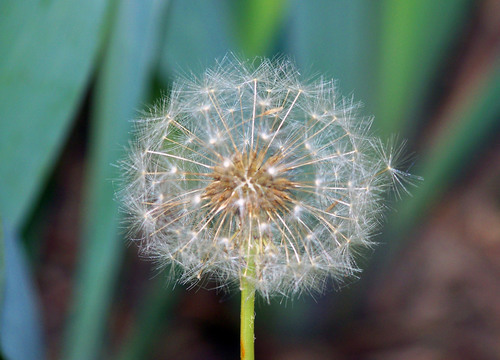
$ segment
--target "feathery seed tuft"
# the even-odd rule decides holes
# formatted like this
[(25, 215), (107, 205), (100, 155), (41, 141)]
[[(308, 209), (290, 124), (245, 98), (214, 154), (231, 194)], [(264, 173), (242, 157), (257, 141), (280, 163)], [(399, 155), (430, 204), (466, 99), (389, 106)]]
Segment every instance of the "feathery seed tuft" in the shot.
[[(371, 120), (357, 116), (358, 106), (351, 100), (339, 96), (332, 81), (318, 80), (309, 84), (303, 84), (295, 67), (287, 60), (273, 62), (264, 58), (257, 67), (229, 56), (197, 80), (182, 79), (176, 83), (169, 98), (146, 117), (136, 122), (136, 140), (124, 165), (127, 179), (122, 195), (142, 251), (161, 265), (176, 264), (181, 271), (181, 282), (195, 282), (210, 276), (223, 284), (238, 282), (244, 275), (264, 297), (321, 291), (327, 279), (341, 280), (358, 271), (352, 257), (355, 248), (370, 246), (372, 233), (379, 223), (383, 208), (382, 196), (385, 191), (411, 179), (410, 175), (395, 168), (395, 156), (401, 152), (393, 146), (384, 147), (379, 139), (370, 134)], [(251, 275), (245, 272), (249, 263), (255, 268)]]

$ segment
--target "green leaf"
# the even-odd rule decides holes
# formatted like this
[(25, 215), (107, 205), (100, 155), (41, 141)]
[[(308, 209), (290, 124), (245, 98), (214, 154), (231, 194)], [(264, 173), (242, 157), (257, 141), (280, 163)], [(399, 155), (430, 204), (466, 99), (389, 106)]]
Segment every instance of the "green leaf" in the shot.
[(378, 126), (383, 134), (387, 135), (404, 130), (408, 122), (409, 113), (414, 118), (418, 118), (421, 114), (418, 110), (426, 96), (425, 92), (440, 64), (452, 45), (451, 39), (456, 38), (467, 12), (471, 5), (471, 0), (445, 0), (441, 1), (425, 0), (385, 0), (382, 4), (382, 31), (379, 49), (375, 58), (380, 57), (378, 77), (376, 90), (378, 95), (377, 101), (378, 107), (376, 114)]
[(149, 90), (150, 79), (157, 49), (160, 24), (164, 19), (166, 2), (162, 0), (125, 0), (120, 3), (116, 14), (117, 18), (105, 56), (103, 66), (99, 74), (94, 96), (95, 105), (90, 140), (90, 162), (88, 168), (88, 181), (83, 253), (79, 267), (72, 314), (68, 327), (64, 355), (64, 359), (98, 359), (103, 339), (115, 283), (124, 252), (125, 242), (119, 235), (120, 222), (119, 205), (114, 199), (115, 190), (112, 179), (119, 179), (119, 170), (114, 166), (123, 155), (123, 148), (127, 142), (131, 122), (137, 115), (137, 110), (141, 108)]
[(406, 243), (402, 234), (414, 227), (418, 220), (424, 216), (440, 198), (457, 176), (468, 169), (470, 162), (481, 149), (481, 145), (498, 129), (498, 121), (500, 114), (500, 64), (492, 71), (485, 74), (483, 82), (467, 101), (461, 102), (448, 116), (454, 121), (449, 121), (448, 129), (442, 131), (442, 136), (434, 142), (435, 146), (424, 155), (420, 169), (413, 170), (424, 177), (424, 181), (418, 184), (417, 188), (412, 191), (413, 196), (403, 202), (400, 210), (397, 214), (395, 221), (391, 221), (389, 236), (398, 240), (390, 242), (389, 257)]
[(238, 35), (239, 44), (245, 55), (252, 57), (257, 56), (266, 56), (276, 40), (280, 29), (286, 16), (289, 5), (289, 0), (245, 0), (235, 3), (239, 5), (238, 12), (238, 20), (236, 24), (236, 31)]
[(290, 32), (287, 38), (287, 50), (296, 60), (301, 69), (320, 73), (328, 77), (332, 77), (338, 80), (341, 93), (346, 96), (353, 92), (357, 101), (369, 102), (373, 84), (373, 72), (375, 68), (373, 60), (374, 42), (377, 9), (375, 2), (359, 0), (341, 1), (318, 0), (318, 1), (296, 1), (291, 10)]
[(0, 4), (0, 74), (0, 166), (0, 211), (13, 227), (18, 228), (42, 186), (56, 159), (88, 81), (103, 34), (107, 1), (93, 0), (84, 1), (70, 0), (36, 1), (24, 0), (7, 0)]
[(164, 83), (168, 83), (170, 75), (180, 72), (192, 72), (198, 75), (205, 70), (208, 66), (213, 64), (215, 59), (220, 58), (226, 54), (229, 50), (234, 49), (235, 40), (231, 31), (229, 23), (230, 13), (226, 1), (210, 0), (183, 0), (173, 2), (169, 13), (169, 17), (165, 28), (166, 34), (160, 62), (160, 74)]
[(3, 298), (1, 303), (0, 322), (0, 336), (2, 353), (7, 359), (16, 360), (38, 360), (44, 358), (44, 348), (42, 340), (42, 333), (37, 295), (31, 276), (27, 260), (20, 245), (20, 240), (13, 228), (4, 223), (4, 239), (3, 243), (5, 260), (5, 284)]

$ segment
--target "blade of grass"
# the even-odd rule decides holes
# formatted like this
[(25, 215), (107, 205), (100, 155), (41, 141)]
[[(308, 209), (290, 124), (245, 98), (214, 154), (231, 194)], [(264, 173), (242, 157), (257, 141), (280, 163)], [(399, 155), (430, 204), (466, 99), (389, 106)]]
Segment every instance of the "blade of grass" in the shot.
[(424, 177), (424, 181), (413, 191), (414, 195), (403, 203), (397, 215), (396, 221), (392, 222), (391, 232), (398, 240), (391, 248), (391, 253), (404, 244), (400, 236), (405, 231), (413, 227), (416, 223), (440, 198), (445, 191), (447, 186), (470, 166), (472, 160), (482, 149), (481, 145), (493, 134), (498, 133), (500, 112), (500, 63), (485, 75), (482, 84), (469, 99), (457, 106), (449, 116), (456, 120), (448, 123), (448, 128), (435, 143), (436, 145), (425, 154), (422, 163), (421, 169), (414, 170)]
[(291, 10), (290, 33), (286, 41), (286, 46), (301, 68), (306, 70), (313, 69), (339, 81), (342, 94), (347, 95), (354, 92), (356, 99), (370, 103), (371, 91), (373, 87), (373, 72), (375, 67), (373, 62), (374, 38), (378, 8), (375, 2), (356, 0), (339, 2), (326, 0), (310, 1), (295, 2)]
[(223, 57), (229, 49), (233, 49), (235, 41), (228, 22), (230, 14), (226, 1), (208, 0), (203, 1), (193, 0), (174, 1), (169, 11), (169, 16), (165, 30), (165, 36), (160, 63), (160, 75), (163, 83), (168, 84), (170, 76), (178, 72), (189, 71), (199, 75), (209, 65), (213, 65), (214, 59)]
[(58, 154), (88, 81), (103, 35), (108, 1), (92, 0), (82, 2), (75, 0), (56, 0), (48, 2), (20, 0), (2, 2), (0, 12), (0, 92), (0, 169), (0, 209), (6, 221), (18, 229), (42, 186)]
[(285, 20), (289, 5), (289, 0), (276, 0), (272, 1), (264, 0), (245, 0), (237, 2), (238, 6), (236, 9), (238, 21), (234, 24), (240, 47), (245, 55), (251, 57), (268, 55), (272, 45), (276, 41), (279, 30)]
[(412, 197), (408, 197), (399, 205), (398, 210), (388, 223), (388, 227), (384, 232), (383, 242), (387, 245), (381, 247), (366, 263), (364, 275), (359, 283), (344, 296), (342, 316), (346, 317), (355, 312), (356, 307), (361, 305), (354, 300), (364, 298), (371, 285), (377, 283), (377, 279), (385, 276), (397, 254), (413, 237), (408, 235), (425, 215), (430, 214), (434, 205), (439, 202), (446, 190), (460, 174), (465, 172), (471, 165), (471, 161), (481, 150), (481, 144), (499, 130), (500, 104), (500, 63), (493, 70), (484, 76), (484, 81), (470, 97), (468, 101), (462, 102), (449, 116), (456, 120), (448, 122), (448, 131), (443, 131), (441, 138), (434, 142), (436, 145), (424, 154), (420, 168), (411, 171), (424, 177), (424, 181), (418, 183), (418, 187), (411, 189)]
[(2, 353), (7, 359), (18, 360), (39, 360), (45, 358), (40, 321), (39, 305), (35, 287), (32, 280), (28, 263), (21, 247), (18, 235), (13, 228), (4, 223), (4, 234), (3, 239), (5, 262), (5, 285), (0, 316), (0, 337)]
[(404, 201), (399, 203), (398, 211), (391, 217), (387, 227), (384, 231), (382, 240), (385, 246), (381, 246), (369, 259), (363, 260), (364, 266), (364, 271), (360, 281), (342, 292), (342, 299), (337, 308), (338, 319), (340, 323), (350, 320), (354, 314), (362, 312), (365, 304), (359, 300), (367, 297), (369, 289), (381, 279), (385, 277), (398, 253), (412, 238), (411, 231), (415, 229), (424, 216), (431, 213), (433, 205), (439, 202), (446, 190), (460, 174), (466, 172), (471, 165), (471, 161), (482, 149), (481, 144), (499, 131), (500, 105), (500, 63), (493, 70), (487, 71), (482, 83), (467, 101), (460, 103), (448, 116), (455, 120), (447, 122), (449, 126), (447, 130), (442, 132), (441, 138), (434, 142), (435, 146), (427, 151), (423, 156), (420, 167), (411, 172), (423, 176), (424, 181), (418, 183), (418, 187), (410, 189), (413, 197), (405, 197)]
[(146, 99), (149, 87), (149, 82), (158, 42), (159, 24), (163, 20), (165, 0), (125, 0), (119, 3), (116, 21), (95, 91), (95, 106), (91, 134), (90, 162), (88, 166), (87, 199), (83, 238), (83, 254), (80, 260), (74, 297), (73, 312), (68, 326), (64, 354), (64, 359), (98, 359), (113, 294), (113, 288), (122, 259), (125, 245), (119, 235), (120, 218), (118, 209), (119, 205), (114, 199), (114, 187), (111, 179), (120, 178), (117, 170), (114, 166), (123, 155), (122, 148), (126, 144), (131, 120), (137, 116), (137, 109), (142, 107), (141, 102)]
[(410, 0), (406, 1), (392, 0), (385, 0), (382, 4), (382, 30), (378, 55), (380, 59), (376, 91), (378, 95), (377, 100), (376, 123), (382, 134), (387, 135), (413, 130), (407, 116), (417, 119), (421, 114), (418, 110), (426, 96), (424, 92), (438, 69), (440, 64), (452, 45), (451, 39), (456, 38), (468, 10), (473, 3), (469, 0), (446, 0), (442, 1), (424, 0)]

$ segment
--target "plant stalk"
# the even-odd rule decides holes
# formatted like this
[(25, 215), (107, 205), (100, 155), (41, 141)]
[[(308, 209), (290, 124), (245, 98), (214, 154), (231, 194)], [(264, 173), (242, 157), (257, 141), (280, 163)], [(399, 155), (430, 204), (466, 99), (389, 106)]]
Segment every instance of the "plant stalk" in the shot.
[(240, 283), (241, 293), (241, 313), (240, 336), (240, 350), (241, 360), (254, 360), (254, 326), (255, 314), (254, 310), (255, 294), (255, 286), (248, 278), (252, 279), (255, 272), (253, 263), (249, 263), (245, 273), (241, 277)]

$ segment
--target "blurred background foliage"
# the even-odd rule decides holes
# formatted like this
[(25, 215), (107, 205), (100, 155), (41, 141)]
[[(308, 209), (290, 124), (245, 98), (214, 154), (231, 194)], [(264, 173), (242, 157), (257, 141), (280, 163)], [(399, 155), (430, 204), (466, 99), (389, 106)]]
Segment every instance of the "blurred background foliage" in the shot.
[(393, 207), (389, 220), (377, 239), (381, 244), (364, 261), (366, 270), (360, 280), (340, 292), (329, 292), (322, 296), (257, 304), (257, 357), (264, 359), (489, 359), (500, 358), (500, 186), (500, 2), (496, 0), (380, 0), (321, 0), (309, 1), (287, 0), (3, 0), (0, 4), (0, 280), (0, 335), (2, 355), (7, 359), (232, 359), (238, 356), (238, 292), (224, 294), (201, 289), (188, 291), (168, 281), (168, 274), (159, 274), (125, 241), (118, 202), (114, 198), (119, 169), (115, 166), (129, 140), (131, 120), (163, 94), (177, 74), (197, 74), (230, 51), (244, 57), (286, 55), (294, 60), (305, 76), (321, 73), (338, 80), (341, 93), (363, 101), (365, 115), (375, 115), (375, 130), (384, 137), (395, 133), (408, 140), (408, 149), (418, 154), (411, 171), (426, 179)]

